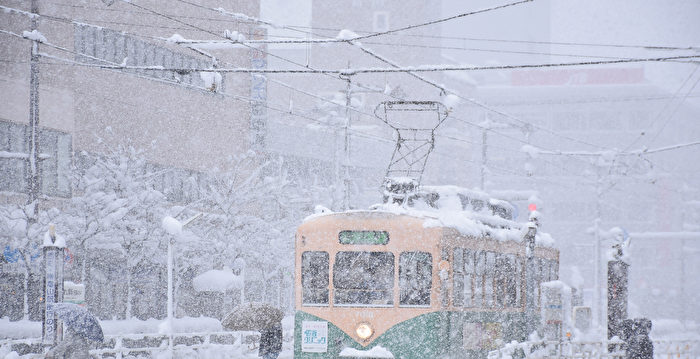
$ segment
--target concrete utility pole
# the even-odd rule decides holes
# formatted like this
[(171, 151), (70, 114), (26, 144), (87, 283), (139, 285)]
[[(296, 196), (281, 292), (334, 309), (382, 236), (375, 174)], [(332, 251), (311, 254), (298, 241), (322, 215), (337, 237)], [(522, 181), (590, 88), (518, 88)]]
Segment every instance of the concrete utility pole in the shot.
[[(39, 155), (40, 150), (38, 142), (39, 120), (39, 69), (38, 65), (39, 55), (39, 42), (33, 39), (30, 62), (30, 86), (29, 121), (29, 131), (27, 141), (29, 145), (29, 153), (27, 158), (29, 171), (27, 175), (28, 190), (28, 204), (33, 204), (33, 216), (29, 221), (35, 221), (38, 214), (38, 204), (37, 200), (39, 196), (40, 186), (40, 178)], [(38, 24), (37, 16), (31, 16), (31, 31), (37, 30)], [(38, 7), (37, 0), (31, 0), (31, 13), (38, 13)]]
[[(344, 185), (343, 206), (343, 210), (349, 210), (350, 180), (349, 170), (350, 164), (350, 140), (349, 131), (351, 118), (349, 110), (351, 105), (351, 100), (352, 92), (351, 85), (352, 87), (351, 76), (344, 77), (347, 81), (345, 115), (344, 130), (344, 180), (343, 178)], [(351, 66), (348, 63), (348, 68)]]
[(482, 191), (486, 191), (485, 185), (485, 181), (487, 162), (487, 130), (485, 127), (482, 131), (482, 156), (481, 160), (482, 160), (480, 172), (481, 176), (480, 181), (480, 187)]

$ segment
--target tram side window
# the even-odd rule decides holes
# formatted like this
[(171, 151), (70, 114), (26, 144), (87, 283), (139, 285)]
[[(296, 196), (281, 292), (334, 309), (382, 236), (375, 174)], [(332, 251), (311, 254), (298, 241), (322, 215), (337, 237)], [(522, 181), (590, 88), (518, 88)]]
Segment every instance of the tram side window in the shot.
[(516, 298), (514, 307), (521, 307), (524, 305), (523, 300), (524, 294), (522, 290), (522, 284), (525, 280), (524, 262), (522, 258), (518, 256), (515, 256), (515, 278), (516, 294)]
[(400, 254), (399, 265), (400, 305), (430, 305), (430, 298), (432, 283), (432, 257), (430, 253), (422, 252), (404, 252)]
[(474, 307), (475, 305), (474, 295), (475, 291), (475, 252), (471, 250), (459, 248), (455, 248), (453, 257), (454, 273), (454, 299), (453, 301), (455, 306)]
[(535, 258), (534, 263), (534, 275), (536, 286), (536, 305), (539, 309), (540, 305), (541, 293), (541, 283), (544, 282), (543, 277), (543, 268), (542, 264), (543, 264), (542, 260), (538, 258)]
[(304, 305), (328, 305), (329, 301), (329, 292), (328, 288), (329, 282), (329, 255), (327, 252), (313, 251), (302, 252), (302, 301)]
[(517, 292), (519, 291), (516, 280), (517, 276), (515, 256), (511, 254), (498, 254), (496, 258), (495, 299), (496, 307), (501, 308), (512, 308), (517, 306)]
[(334, 304), (339, 305), (384, 306), (393, 305), (394, 272), (394, 254), (390, 252), (372, 252), (346, 251), (337, 253), (335, 260), (333, 272)]
[(473, 293), (474, 302), (473, 307), (482, 307), (484, 304), (484, 283), (486, 268), (486, 252), (475, 252), (475, 262), (474, 269), (475, 267), (474, 284), (474, 295)]
[(495, 259), (496, 255), (494, 252), (486, 252), (486, 265), (484, 283), (484, 298), (485, 296), (484, 305), (487, 307), (494, 307), (494, 293), (495, 267), (496, 263)]

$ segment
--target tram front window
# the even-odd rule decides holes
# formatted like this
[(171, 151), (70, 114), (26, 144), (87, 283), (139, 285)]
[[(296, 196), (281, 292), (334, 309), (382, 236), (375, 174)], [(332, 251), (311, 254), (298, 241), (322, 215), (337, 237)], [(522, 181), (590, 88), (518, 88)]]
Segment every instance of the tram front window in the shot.
[(430, 298), (432, 282), (432, 257), (430, 253), (424, 252), (404, 252), (400, 254), (399, 265), (400, 306), (425, 306), (430, 305)]
[(393, 305), (394, 269), (394, 254), (389, 252), (364, 252), (346, 251), (337, 253), (333, 271), (334, 305), (388, 306)]
[(304, 305), (329, 305), (328, 296), (329, 292), (328, 288), (329, 280), (329, 255), (327, 252), (307, 251), (302, 254), (302, 301)]

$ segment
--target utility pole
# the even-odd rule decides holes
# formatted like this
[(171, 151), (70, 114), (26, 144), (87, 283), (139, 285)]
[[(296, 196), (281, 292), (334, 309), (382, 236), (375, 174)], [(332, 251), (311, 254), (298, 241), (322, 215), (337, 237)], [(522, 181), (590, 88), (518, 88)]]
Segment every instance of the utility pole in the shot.
[[(30, 219), (31, 223), (37, 220), (38, 214), (38, 203), (40, 178), (39, 155), (40, 150), (38, 142), (39, 120), (39, 69), (38, 65), (39, 53), (39, 42), (33, 39), (30, 62), (30, 85), (29, 130), (27, 141), (29, 145), (28, 164), (29, 172), (27, 176), (28, 189), (28, 204), (33, 205), (33, 215)], [(38, 24), (37, 17), (31, 16), (31, 31), (37, 30)], [(37, 0), (31, 0), (31, 12), (37, 14), (38, 10)]]
[(598, 326), (602, 326), (606, 323), (602, 322), (604, 317), (603, 312), (603, 296), (601, 292), (601, 245), (600, 231), (602, 190), (600, 174), (600, 168), (596, 168), (596, 216), (593, 227), (595, 247), (594, 284), (594, 302), (596, 321)]
[(483, 127), (482, 132), (482, 157), (481, 170), (480, 187), (482, 191), (485, 191), (485, 181), (487, 162), (487, 129)]
[[(350, 180), (349, 172), (350, 162), (350, 138), (349, 134), (350, 120), (350, 114), (349, 110), (351, 105), (351, 100), (352, 92), (351, 85), (352, 85), (350, 76), (346, 76), (345, 79), (347, 81), (345, 114), (344, 131), (344, 180), (343, 178), (344, 185), (343, 206), (343, 210), (349, 210)], [(350, 68), (350, 64), (348, 62), (348, 68)]]

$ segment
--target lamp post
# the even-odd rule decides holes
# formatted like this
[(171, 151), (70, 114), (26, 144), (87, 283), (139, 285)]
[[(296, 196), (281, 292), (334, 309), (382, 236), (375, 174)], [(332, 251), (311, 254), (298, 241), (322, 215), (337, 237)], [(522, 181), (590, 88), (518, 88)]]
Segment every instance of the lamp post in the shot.
[(170, 216), (163, 217), (162, 225), (163, 229), (170, 235), (168, 239), (167, 260), (167, 270), (168, 274), (167, 291), (167, 311), (166, 328), (170, 337), (169, 340), (169, 348), (172, 352), (172, 330), (173, 308), (173, 264), (174, 260), (173, 255), (173, 247), (175, 239), (182, 233), (182, 229), (198, 218), (202, 216), (202, 212), (190, 218), (183, 223), (176, 219)]
[(58, 331), (58, 324), (56, 320), (54, 309), (54, 304), (63, 301), (63, 260), (66, 243), (64, 238), (56, 234), (55, 227), (52, 223), (44, 236), (44, 240), (42, 245), (45, 265), (44, 292), (44, 317), (42, 327), (42, 343), (46, 346), (51, 346), (61, 339), (61, 335)]

